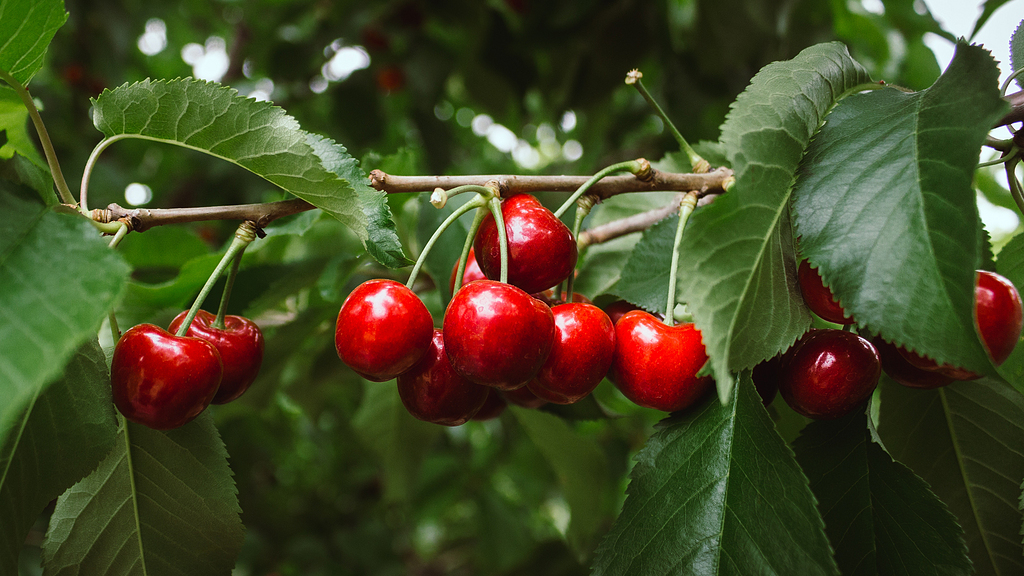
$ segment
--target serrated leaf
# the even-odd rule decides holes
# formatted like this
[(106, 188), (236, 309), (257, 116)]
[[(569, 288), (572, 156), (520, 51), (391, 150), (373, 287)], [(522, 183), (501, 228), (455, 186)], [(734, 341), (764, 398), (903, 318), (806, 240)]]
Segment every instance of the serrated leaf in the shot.
[(126, 283), (129, 269), (120, 257), (109, 249), (92, 226), (81, 216), (60, 214), (25, 199), (6, 189), (0, 180), (0, 212), (5, 216), (0, 221), (0, 399), (0, 443), (5, 443), (27, 408), (33, 404), (48, 384), (61, 374), (67, 361), (84, 342), (95, 337), (101, 323)]
[(909, 467), (931, 485), (932, 489), (956, 516), (964, 531), (970, 557), (978, 575), (1007, 575), (1024, 573), (1024, 558), (1019, 531), (1024, 517), (1017, 504), (1024, 472), (1024, 395), (1005, 384), (989, 379), (958, 382), (937, 390), (920, 390), (905, 388), (884, 377), (881, 386), (880, 437), (892, 456)]
[(838, 574), (813, 496), (791, 450), (776, 433), (747, 372), (743, 373), (736, 393), (726, 406), (713, 400), (662, 421), (643, 449), (637, 455), (622, 513), (599, 548), (594, 575), (735, 574)]
[(428, 448), (441, 432), (443, 427), (415, 419), (410, 415), (401, 402), (396, 386), (393, 381), (385, 383), (365, 382), (363, 401), (352, 420), (352, 425), (360, 440), (377, 456), (384, 475), (385, 499), (391, 502), (404, 501), (412, 495), (417, 484), (418, 472)]
[(63, 0), (0, 0), (0, 60), (0, 70), (8, 71), (22, 86), (26, 85), (41, 67), (45, 53), (55, 33), (64, 23), (68, 16), (64, 8)]
[(893, 460), (872, 438), (865, 411), (859, 410), (839, 420), (814, 422), (806, 427), (793, 445), (797, 459), (808, 478), (824, 520), (826, 533), (835, 551), (836, 562), (845, 576), (884, 574), (929, 575), (967, 575), (972, 573), (972, 565), (955, 517), (930, 489), (928, 485), (905, 466)]
[(5, 520), (0, 523), (0, 574), (16, 574), (18, 556), (29, 530), (47, 504), (95, 468), (112, 447), (117, 429), (111, 405), (109, 378), (105, 357), (94, 340), (78, 350), (66, 367), (63, 376), (47, 388), (13, 421), (14, 429), (0, 431), (0, 516)]
[(44, 575), (83, 574), (178, 574), (194, 576), (230, 574), (242, 544), (243, 533), (235, 486), (223, 444), (208, 412), (183, 427), (165, 433), (128, 422), (120, 432), (114, 447), (96, 471), (71, 488), (58, 499), (43, 546)]
[(975, 271), (981, 260), (980, 226), (972, 178), (987, 131), (1006, 109), (997, 86), (998, 71), (989, 53), (980, 47), (959, 44), (949, 68), (930, 89), (911, 94), (890, 88), (849, 97), (837, 106), (807, 152), (793, 196), (794, 223), (802, 251), (846, 309), (867, 331), (932, 358), (979, 372), (995, 373), (976, 332), (973, 320)]
[[(1009, 53), (1012, 71), (1018, 70), (1024, 66), (1024, 33), (1021, 32), (1024, 27), (1024, 20), (1022, 20), (1012, 34), (1010, 41), (1010, 49)], [(1019, 86), (1024, 87), (1019, 76), (1016, 80)]]
[(833, 43), (810, 46), (790, 61), (772, 63), (761, 70), (734, 103), (722, 130), (721, 138), (736, 176), (736, 185), (710, 205), (693, 212), (681, 244), (678, 291), (681, 301), (688, 303), (711, 360), (721, 401), (727, 401), (732, 389), (732, 373), (749, 368), (787, 348), (809, 327), (811, 319), (797, 288), (792, 233), (788, 204), (796, 170), (807, 146), (833, 104), (847, 92), (870, 81), (864, 69), (851, 58), (843, 44)]
[(643, 233), (622, 268), (620, 279), (612, 290), (614, 294), (627, 301), (648, 311), (665, 314), (668, 294), (668, 278), (671, 266), (671, 254), (679, 219), (677, 215), (654, 224)]
[(59, 203), (59, 199), (54, 190), (54, 184), (48, 168), (37, 164), (16, 153), (10, 160), (0, 160), (0, 179), (6, 180), (13, 184), (23, 186), (36, 192), (47, 206), (53, 206)]
[(5, 86), (0, 86), (0, 131), (3, 131), (6, 137), (6, 141), (0, 148), (0, 159), (10, 159), (17, 153), (27, 158), (40, 167), (46, 166), (46, 162), (39, 153), (28, 131), (29, 114), (24, 104), (13, 90)]
[(109, 138), (122, 135), (136, 136), (199, 150), (243, 167), (330, 214), (353, 230), (366, 245), (368, 251), (386, 265), (399, 263), (401, 251), (382, 196), (374, 191), (367, 192), (357, 165), (344, 148), (326, 139), (302, 131), (296, 120), (272, 104), (242, 97), (234, 89), (214, 83), (187, 78), (168, 81), (144, 81), (104, 91), (93, 102), (93, 124)]
[(571, 518), (566, 536), (569, 544), (580, 558), (585, 557), (593, 550), (610, 514), (610, 481), (607, 457), (598, 443), (592, 438), (586, 438), (569, 426), (565, 420), (541, 411), (526, 409), (511, 405), (507, 409), (516, 419), (554, 470), (571, 511)]

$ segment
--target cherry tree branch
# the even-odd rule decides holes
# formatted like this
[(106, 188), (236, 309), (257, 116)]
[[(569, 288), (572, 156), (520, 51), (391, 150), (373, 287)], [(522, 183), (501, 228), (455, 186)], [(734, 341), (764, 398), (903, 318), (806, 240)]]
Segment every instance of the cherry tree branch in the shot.
[[(370, 174), (370, 183), (375, 189), (389, 193), (427, 192), (437, 188), (448, 189), (466, 185), (485, 185), (496, 183), (500, 196), (505, 197), (518, 193), (530, 193), (546, 191), (559, 192), (573, 192), (587, 181), (588, 176), (497, 175), (439, 176), (399, 176), (387, 174), (380, 170), (373, 170)], [(697, 191), (699, 196), (723, 192), (734, 179), (732, 170), (722, 168), (703, 174), (662, 172), (652, 168), (649, 178), (642, 179), (632, 175), (607, 176), (591, 187), (588, 194), (604, 199), (621, 193), (656, 191)]]
[(298, 198), (283, 201), (259, 204), (182, 208), (156, 209), (126, 209), (115, 203), (111, 204), (105, 209), (91, 210), (92, 220), (103, 223), (123, 220), (128, 224), (131, 230), (140, 232), (156, 226), (180, 223), (216, 220), (229, 220), (254, 221), (260, 230), (276, 219), (316, 208), (315, 206)]
[(1020, 91), (1007, 95), (1003, 98), (1012, 105), (1012, 110), (1008, 113), (996, 123), (996, 127), (1002, 126), (1016, 122), (1024, 121), (1024, 91)]

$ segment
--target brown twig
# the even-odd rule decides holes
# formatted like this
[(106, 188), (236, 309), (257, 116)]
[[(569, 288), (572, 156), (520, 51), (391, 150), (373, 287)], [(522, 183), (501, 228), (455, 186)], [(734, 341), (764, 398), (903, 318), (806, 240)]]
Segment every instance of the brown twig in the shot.
[[(439, 187), (446, 190), (467, 184), (484, 185), (491, 181), (497, 182), (500, 195), (504, 197), (518, 193), (529, 193), (545, 191), (560, 192), (573, 192), (588, 180), (588, 176), (481, 175), (457, 176), (399, 176), (387, 174), (380, 170), (373, 170), (370, 174), (370, 183), (375, 189), (390, 193), (429, 192)], [(641, 180), (632, 175), (611, 176), (604, 178), (592, 186), (587, 193), (603, 199), (622, 193), (656, 191), (687, 191), (696, 190), (700, 196), (713, 193), (722, 193), (733, 179), (733, 172), (726, 168), (720, 168), (705, 174), (679, 173), (664, 172), (652, 169), (651, 179)]]
[(163, 209), (126, 209), (115, 203), (102, 210), (92, 210), (92, 219), (104, 223), (125, 219), (131, 230), (140, 232), (156, 226), (179, 223), (216, 220), (251, 220), (261, 229), (276, 219), (316, 208), (312, 204), (300, 199), (291, 199), (283, 201), (259, 204)]
[(1016, 122), (1024, 121), (1024, 91), (1020, 91), (1007, 95), (1004, 98), (1012, 107), (1011, 111), (1004, 116), (996, 123), (996, 127), (1002, 126)]
[(645, 230), (654, 224), (677, 212), (684, 194), (678, 194), (667, 205), (620, 219), (582, 231), (577, 238), (577, 246), (581, 250), (590, 245), (603, 243), (628, 234)]

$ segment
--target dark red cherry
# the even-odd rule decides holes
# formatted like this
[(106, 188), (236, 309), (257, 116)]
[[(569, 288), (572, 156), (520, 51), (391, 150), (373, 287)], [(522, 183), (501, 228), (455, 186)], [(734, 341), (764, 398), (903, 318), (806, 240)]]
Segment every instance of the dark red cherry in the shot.
[(502, 396), (500, 391), (494, 388), (486, 387), (487, 393), (487, 397), (483, 405), (480, 409), (471, 419), (477, 421), (484, 421), (496, 418), (506, 409), (507, 405)]
[(441, 330), (434, 329), (430, 347), (417, 364), (397, 377), (397, 385), (401, 401), (411, 415), (418, 419), (442, 425), (455, 426), (463, 424), (475, 415), (485, 403), (489, 389), (470, 382), (454, 371), (444, 351), (444, 342)]
[(507, 403), (510, 403), (524, 408), (535, 409), (547, 404), (546, 400), (534, 394), (528, 385), (511, 390), (505, 390), (501, 391), (501, 395)]
[(534, 394), (550, 402), (562, 404), (574, 403), (592, 392), (608, 372), (615, 352), (615, 328), (605, 312), (590, 303), (576, 303), (556, 305), (552, 309), (556, 328), (551, 353), (537, 375), (528, 385)]
[[(235, 315), (225, 315), (223, 328), (215, 327), (216, 315), (200, 309), (194, 318), (185, 335), (203, 339), (211, 343), (217, 348), (223, 362), (223, 376), (219, 389), (211, 403), (224, 404), (237, 398), (245, 392), (257, 377), (262, 362), (264, 350), (264, 338), (258, 326), (252, 321), (244, 317)], [(171, 333), (176, 333), (188, 314), (187, 309), (173, 319), (167, 330)]]
[(918, 368), (909, 362), (900, 351), (898, 347), (878, 337), (874, 337), (871, 341), (878, 352), (883, 370), (888, 376), (900, 384), (911, 388), (930, 389), (938, 388), (949, 384), (955, 380), (936, 371)]
[[(474, 249), (470, 248), (467, 258), (467, 264), (464, 272), (462, 286), (476, 280), (486, 279), (486, 277), (480, 269), (479, 265), (476, 259)], [(458, 268), (458, 261), (453, 267), (449, 282), (449, 286), (452, 293), (455, 293), (455, 284)]]
[(841, 330), (812, 330), (803, 336), (783, 356), (779, 392), (793, 410), (805, 416), (816, 419), (833, 419), (841, 417), (864, 404), (877, 385), (881, 372), (881, 366), (878, 354), (870, 342), (854, 333)]
[(826, 287), (819, 273), (811, 267), (808, 261), (804, 260), (800, 263), (798, 271), (798, 280), (805, 303), (814, 313), (826, 321), (844, 325), (854, 323), (853, 319), (848, 316), (833, 295), (830, 289)]

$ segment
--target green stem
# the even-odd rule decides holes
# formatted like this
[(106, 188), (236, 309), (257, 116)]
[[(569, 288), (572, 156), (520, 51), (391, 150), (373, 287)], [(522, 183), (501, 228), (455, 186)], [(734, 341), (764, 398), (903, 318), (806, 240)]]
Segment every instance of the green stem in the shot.
[(1008, 151), (995, 160), (979, 163), (975, 168), (979, 168), (1003, 164), (1011, 160), (1020, 150), (1013, 144)]
[(235, 255), (230, 269), (227, 276), (225, 285), (215, 320), (211, 327), (223, 330), (226, 326), (224, 321), (229, 300), (244, 251), (245, 247), (244, 245)]
[(679, 212), (679, 219), (674, 240), (671, 263), (669, 274), (669, 280), (667, 304), (664, 323), (669, 326), (674, 326), (674, 310), (676, 302), (676, 293), (677, 271), (679, 256), (679, 248), (684, 228), (690, 215), (696, 207), (697, 197), (696, 192), (691, 191), (685, 195), (680, 205)]
[(477, 210), (473, 221), (471, 225), (460, 257), (454, 285), (454, 291), (458, 291), (461, 287), (468, 261), (468, 254), (472, 247), (478, 230), (489, 211), (486, 206), (480, 206)]
[[(119, 226), (108, 246), (112, 249), (115, 249), (126, 235), (128, 231), (128, 226), (122, 222), (118, 222)], [(120, 336), (120, 332), (117, 320), (113, 308), (108, 315), (112, 339), (115, 344), (119, 341)]]
[(244, 250), (246, 246), (256, 238), (255, 224), (249, 221), (245, 221), (238, 228), (231, 244), (201, 290), (176, 334), (178, 336), (184, 336), (189, 328), (192, 321), (211, 290), (224, 271), (232, 262), (237, 254)]
[(1005, 95), (1010, 83), (1024, 72), (1024, 68), (1020, 68), (1012, 72), (1003, 83), (1000, 90), (1000, 95), (1005, 97)]
[(649, 164), (636, 160), (632, 160), (614, 164), (602, 169), (582, 185), (554, 212), (555, 216), (560, 218), (567, 210), (595, 184), (603, 178), (615, 172), (628, 171), (634, 174), (638, 173), (645, 169)]
[(496, 193), (494, 188), (472, 184), (455, 187), (446, 191), (442, 188), (435, 189), (432, 193), (430, 199), (431, 204), (436, 208), (443, 208), (451, 197), (464, 193), (471, 192), (475, 192), (488, 197)]
[(488, 207), (495, 219), (499, 242), (500, 266), (500, 274), (499, 281), (502, 283), (507, 283), (508, 271), (508, 246), (507, 237), (503, 215), (501, 209), (501, 203), (499, 198), (495, 196), (488, 200)]
[(710, 168), (709, 163), (693, 150), (668, 116), (647, 90), (640, 79), (642, 76), (639, 71), (635, 71), (627, 76), (626, 83), (634, 86), (662, 120), (678, 143), (681, 149), (687, 156), (695, 173), (706, 173)]
[(118, 140), (126, 138), (126, 134), (117, 136), (105, 138), (96, 145), (87, 160), (83, 173), (80, 189), (80, 209), (85, 216), (89, 216), (87, 201), (88, 188), (92, 172), (100, 155), (105, 149)]
[(1019, 211), (1024, 215), (1024, 191), (1021, 187), (1021, 183), (1017, 179), (1015, 173), (1016, 166), (1020, 161), (1019, 157), (1015, 157), (1005, 164), (1005, 170), (1011, 195), (1017, 205)]
[(488, 199), (480, 195), (457, 208), (441, 223), (424, 246), (414, 266), (406, 283), (406, 286), (411, 289), (415, 282), (428, 254), (442, 233), (461, 216), (470, 210), (485, 205)]
[[(583, 222), (592, 209), (593, 203), (578, 203), (572, 230), (572, 235), (573, 239), (577, 239)], [(566, 294), (567, 302), (573, 302), (573, 295), (575, 272), (575, 268), (570, 274), (566, 281)], [(560, 298), (561, 291), (555, 293), (556, 298)], [(560, 290), (560, 286), (555, 290)]]
[(37, 108), (28, 90), (8, 72), (0, 70), (0, 79), (10, 85), (18, 95), (27, 109), (37, 133), (61, 202), (65, 204), (74, 205), (75, 201), (64, 178), (50, 138)]

